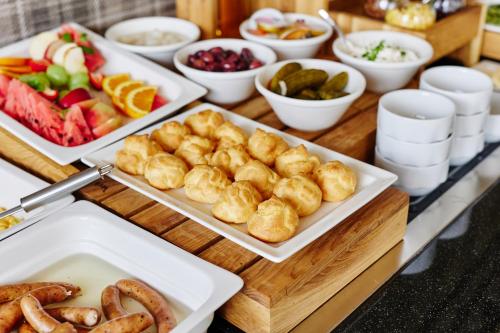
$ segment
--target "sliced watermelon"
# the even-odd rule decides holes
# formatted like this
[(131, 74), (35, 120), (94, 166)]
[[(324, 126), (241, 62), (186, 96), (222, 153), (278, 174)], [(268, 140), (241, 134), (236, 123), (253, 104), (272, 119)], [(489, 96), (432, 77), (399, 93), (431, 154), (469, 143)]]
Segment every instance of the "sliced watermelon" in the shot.
[(168, 100), (161, 96), (157, 94), (154, 97), (153, 103), (152, 104), (151, 111), (153, 111), (159, 108), (168, 103)]
[(10, 81), (10, 78), (4, 75), (0, 74), (0, 108), (3, 108), (5, 104), (7, 97), (8, 90)]
[(64, 130), (63, 145), (68, 146), (75, 146), (87, 143), (93, 140), (94, 138), (90, 129), (85, 120), (81, 109), (77, 105), (73, 105), (70, 110), (66, 115), (64, 123)]

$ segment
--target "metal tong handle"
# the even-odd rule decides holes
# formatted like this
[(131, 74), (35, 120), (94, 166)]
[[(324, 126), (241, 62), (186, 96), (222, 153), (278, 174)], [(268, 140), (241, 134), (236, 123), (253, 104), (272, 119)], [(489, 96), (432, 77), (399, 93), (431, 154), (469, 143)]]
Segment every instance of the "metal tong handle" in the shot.
[(319, 9), (321, 10), (318, 10), (318, 13), (322, 19), (329, 23), (334, 29), (337, 33), (339, 37), (342, 41), (344, 45), (348, 46), (345, 36), (341, 28), (340, 27), (327, 11), (323, 9)]
[(22, 198), (20, 201), (20, 205), (4, 212), (0, 213), (0, 218), (11, 215), (22, 210), (29, 212), (33, 210), (63, 197), (97, 180), (108, 173), (113, 169), (112, 165), (108, 164), (101, 167), (93, 167), (71, 176), (60, 182), (56, 183), (34, 193)]

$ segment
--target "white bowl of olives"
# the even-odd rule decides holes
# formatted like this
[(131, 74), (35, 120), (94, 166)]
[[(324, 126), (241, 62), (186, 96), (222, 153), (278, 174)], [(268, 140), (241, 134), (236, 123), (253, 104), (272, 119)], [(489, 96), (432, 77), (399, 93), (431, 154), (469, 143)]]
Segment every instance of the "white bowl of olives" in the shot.
[(354, 68), (334, 61), (315, 59), (299, 59), (282, 61), (264, 68), (255, 78), (255, 84), (258, 91), (265, 97), (280, 120), (289, 127), (304, 131), (315, 131), (327, 129), (335, 124), (350, 106), (365, 90), (366, 82), (362, 74)]

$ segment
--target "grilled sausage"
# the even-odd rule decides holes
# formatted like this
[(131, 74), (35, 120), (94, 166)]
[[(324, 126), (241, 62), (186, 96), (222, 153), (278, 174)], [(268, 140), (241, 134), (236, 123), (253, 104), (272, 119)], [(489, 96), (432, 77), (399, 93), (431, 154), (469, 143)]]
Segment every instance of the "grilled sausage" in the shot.
[(146, 329), (152, 325), (154, 321), (152, 317), (149, 313), (144, 312), (140, 312), (116, 318), (106, 322), (98, 326), (88, 333), (137, 333), (141, 332)]
[(94, 308), (88, 307), (56, 307), (58, 308), (45, 309), (46, 312), (55, 319), (61, 322), (67, 321), (73, 324), (80, 325), (88, 327), (93, 327), (97, 325), (101, 320), (101, 316), (100, 311)]
[(111, 285), (106, 287), (103, 291), (101, 295), (101, 304), (104, 315), (109, 320), (126, 315), (128, 314), (122, 306), (120, 299), (120, 291), (115, 285)]
[(27, 322), (39, 333), (49, 333), (53, 331), (53, 330), (61, 323), (52, 317), (45, 311), (40, 303), (36, 298), (31, 295), (27, 295), (22, 297), (20, 304), (22, 312)]
[[(22, 319), (23, 315), (20, 304), (22, 297), (21, 297), (7, 303), (0, 305), (0, 333), (10, 333), (18, 322)], [(29, 292), (29, 294), (35, 297), (43, 305), (60, 302), (64, 301), (69, 295), (69, 292), (65, 288), (55, 285), (35, 289)]]
[(67, 290), (71, 292), (71, 297), (75, 297), (79, 295), (81, 291), (80, 287), (68, 283), (62, 282), (36, 282), (34, 283), (30, 283), (12, 284), (0, 286), (0, 303), (8, 302), (14, 300), (35, 289), (48, 286), (54, 285), (58, 285), (63, 287)]
[(158, 292), (141, 281), (129, 279), (124, 279), (117, 282), (116, 285), (123, 294), (133, 298), (145, 306), (153, 316), (159, 333), (166, 333), (171, 331), (176, 325), (176, 319), (169, 305), (163, 296), (158, 293)]
[(67, 322), (65, 323), (59, 324), (54, 330), (49, 333), (78, 333), (77, 329), (71, 324)]

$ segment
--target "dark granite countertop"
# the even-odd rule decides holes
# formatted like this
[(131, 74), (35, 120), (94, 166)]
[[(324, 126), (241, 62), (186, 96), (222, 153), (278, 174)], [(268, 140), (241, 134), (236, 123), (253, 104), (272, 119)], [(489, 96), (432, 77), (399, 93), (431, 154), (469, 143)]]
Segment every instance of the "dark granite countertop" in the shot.
[[(466, 210), (435, 240), (401, 273), (397, 275), (345, 320), (334, 332), (482, 332), (500, 332), (500, 182), (498, 181), (488, 191)], [(411, 271), (415, 274), (406, 274)]]

